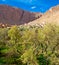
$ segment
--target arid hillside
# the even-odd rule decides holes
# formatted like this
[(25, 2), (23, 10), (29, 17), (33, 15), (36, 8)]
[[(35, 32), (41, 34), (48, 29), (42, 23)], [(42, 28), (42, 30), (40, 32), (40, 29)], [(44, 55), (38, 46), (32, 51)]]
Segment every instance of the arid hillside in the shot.
[(55, 23), (59, 24), (59, 5), (56, 6), (51, 8), (45, 13), (44, 14), (40, 13), (36, 13), (24, 11), (20, 9), (11, 7), (6, 5), (0, 5), (0, 26), (3, 26), (1, 25), (5, 26), (3, 24), (14, 25), (16, 24), (17, 25), (25, 24), (30, 25), (45, 24), (46, 23), (54, 23), (55, 21)]
[(39, 24), (43, 23), (41, 24), (50, 23), (55, 23), (59, 24), (59, 5), (56, 6), (51, 8), (47, 11), (47, 12), (43, 14), (43, 16), (36, 20), (29, 23), (27, 24), (32, 25)]
[(27, 12), (20, 9), (11, 7), (6, 5), (0, 5), (0, 23), (5, 24), (11, 24), (12, 25), (17, 24), (15, 25), (25, 24), (36, 19), (40, 18), (42, 15), (41, 13), (37, 13)]

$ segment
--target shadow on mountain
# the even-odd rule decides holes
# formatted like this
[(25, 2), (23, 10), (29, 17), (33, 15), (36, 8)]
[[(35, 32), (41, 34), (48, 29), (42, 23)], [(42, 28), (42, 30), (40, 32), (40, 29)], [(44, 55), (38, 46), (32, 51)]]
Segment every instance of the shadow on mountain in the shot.
[(5, 5), (0, 5), (0, 23), (6, 24), (15, 25), (15, 24), (18, 25), (29, 23), (29, 22), (37, 19), (41, 17), (43, 15), (40, 13), (36, 13), (24, 11), (20, 9), (12, 7)]

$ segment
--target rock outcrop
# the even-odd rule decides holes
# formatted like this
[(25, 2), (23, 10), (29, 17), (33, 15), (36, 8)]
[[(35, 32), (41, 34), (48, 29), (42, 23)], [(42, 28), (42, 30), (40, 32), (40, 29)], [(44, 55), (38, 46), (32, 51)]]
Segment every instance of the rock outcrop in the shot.
[(33, 21), (29, 23), (28, 24), (28, 25), (32, 25), (35, 24), (33, 25), (39, 24), (52, 23), (54, 23), (59, 24), (59, 5), (58, 5), (56, 6), (55, 6), (51, 8), (45, 13), (44, 12), (43, 16), (38, 19)]

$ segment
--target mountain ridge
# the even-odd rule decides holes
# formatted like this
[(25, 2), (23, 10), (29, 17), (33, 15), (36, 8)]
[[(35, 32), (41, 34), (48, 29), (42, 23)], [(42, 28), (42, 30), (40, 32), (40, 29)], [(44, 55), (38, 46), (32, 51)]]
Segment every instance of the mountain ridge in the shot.
[(42, 16), (42, 13), (38, 13), (28, 12), (17, 8), (6, 5), (0, 5), (0, 23), (5, 24), (16, 25), (14, 24), (19, 25), (24, 24), (39, 18)]
[(51, 8), (45, 13), (42, 15), (43, 16), (27, 24), (30, 25), (34, 25), (32, 24), (36, 25), (34, 24), (39, 24), (43, 23), (41, 24), (50, 23), (55, 23), (59, 24), (59, 5), (55, 6)]

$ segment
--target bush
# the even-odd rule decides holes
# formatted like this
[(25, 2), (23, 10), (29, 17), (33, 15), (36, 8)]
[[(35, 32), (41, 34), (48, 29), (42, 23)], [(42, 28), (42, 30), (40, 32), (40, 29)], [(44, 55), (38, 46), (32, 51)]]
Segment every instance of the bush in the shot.
[(38, 58), (37, 57), (38, 63), (40, 65), (50, 65), (50, 60), (46, 58), (43, 54), (40, 54)]
[(0, 31), (0, 64), (3, 65), (3, 64), (10, 65), (14, 64), (17, 65), (59, 65), (59, 26), (51, 24), (46, 24), (48, 25), (44, 25), (44, 27), (34, 27), (28, 26), (30, 27), (24, 26), (23, 27), (21, 26), (17, 27), (19, 26), (14, 26), (9, 29), (5, 28), (6, 29), (1, 28)]

